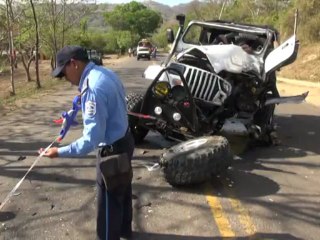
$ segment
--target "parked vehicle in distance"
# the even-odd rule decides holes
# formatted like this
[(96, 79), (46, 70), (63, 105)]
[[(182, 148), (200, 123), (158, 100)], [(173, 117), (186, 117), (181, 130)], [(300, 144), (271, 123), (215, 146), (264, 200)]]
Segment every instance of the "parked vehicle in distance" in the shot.
[(139, 41), (137, 48), (137, 60), (139, 60), (141, 58), (147, 58), (149, 61), (151, 58), (152, 46), (151, 42), (146, 39), (141, 39), (143, 40)]
[(102, 54), (97, 51), (98, 50), (91, 49), (87, 49), (87, 52), (89, 60), (93, 62), (97, 65), (103, 65), (102, 58)]

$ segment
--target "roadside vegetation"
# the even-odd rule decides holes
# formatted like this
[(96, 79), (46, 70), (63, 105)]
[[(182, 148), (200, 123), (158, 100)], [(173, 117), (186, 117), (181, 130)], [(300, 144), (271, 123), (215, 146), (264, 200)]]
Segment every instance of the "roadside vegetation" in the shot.
[(52, 93), (63, 87), (67, 86), (71, 86), (64, 81), (56, 81), (56, 80), (52, 78), (48, 78), (44, 81), (42, 81), (42, 85), (40, 89), (35, 87), (33, 82), (25, 83), (20, 83), (22, 82), (17, 83), (16, 88), (16, 93), (14, 96), (6, 97), (1, 97), (0, 100), (0, 113), (2, 116), (24, 105), (25, 103), (25, 99), (29, 99), (32, 100), (37, 101), (38, 97), (42, 95), (45, 95), (49, 93)]
[(318, 66), (320, 66), (320, 0), (234, 0), (216, 0), (214, 1), (206, 1), (208, 4), (202, 5), (194, 2), (187, 17), (188, 20), (197, 19), (205, 20), (216, 19), (235, 21), (246, 23), (270, 25), (277, 29), (280, 33), (280, 42), (285, 40), (293, 34), (294, 17), (297, 8), (299, 13), (297, 35), (300, 42), (300, 47), (297, 60), (292, 64), (282, 69), (278, 74), (284, 77), (311, 81), (316, 82), (320, 82), (320, 70)]
[[(176, 21), (172, 18), (163, 17), (167, 15), (155, 9), (148, 8), (143, 4), (133, 1), (127, 4), (114, 5), (110, 4), (91, 4), (87, 0), (69, 1), (54, 1), (50, 0), (38, 1), (28, 0), (24, 1), (12, 0), (5, 0), (0, 5), (0, 81), (1, 93), (8, 92), (0, 95), (0, 105), (5, 104), (23, 96), (27, 97), (35, 92), (33, 89), (42, 89), (47, 86), (46, 82), (55, 82), (48, 73), (55, 67), (55, 56), (57, 51), (66, 44), (77, 44), (90, 49), (95, 49), (104, 54), (126, 54), (128, 47), (135, 47), (141, 38), (148, 38), (159, 48), (168, 50), (166, 35), (166, 29), (170, 27), (176, 30), (177, 26)], [(194, 1), (189, 4), (186, 11), (187, 21), (194, 20), (208, 20), (217, 19), (235, 21), (246, 23), (272, 25), (281, 33), (280, 41), (291, 35), (293, 31), (295, 9), (299, 9), (298, 36), (301, 43), (300, 54), (296, 62), (280, 72), (282, 76), (313, 81), (319, 81), (320, 47), (320, 0), (217, 0), (207, 0), (205, 1)], [(50, 66), (44, 75), (39, 65), (46, 63)], [(24, 75), (17, 74), (17, 67), (24, 70)]]

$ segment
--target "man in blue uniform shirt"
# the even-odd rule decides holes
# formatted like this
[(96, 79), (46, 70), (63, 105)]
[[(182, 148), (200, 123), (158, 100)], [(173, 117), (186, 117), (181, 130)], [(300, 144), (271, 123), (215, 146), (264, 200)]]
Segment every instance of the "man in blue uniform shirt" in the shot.
[[(103, 157), (113, 154), (122, 153), (126, 152), (131, 162), (134, 146), (133, 139), (128, 128), (127, 110), (124, 87), (115, 73), (105, 68), (96, 65), (89, 61), (85, 49), (78, 46), (66, 46), (57, 53), (57, 66), (52, 75), (59, 78), (65, 77), (67, 81), (78, 86), (81, 94), (81, 106), (83, 121), (83, 136), (69, 145), (60, 148), (52, 147), (43, 155), (51, 158), (58, 157), (77, 157), (86, 155), (96, 149), (101, 145), (106, 146), (98, 151), (99, 157)], [(132, 219), (132, 192), (131, 179), (111, 190), (106, 189), (99, 166), (99, 160), (97, 163), (97, 239), (119, 240), (121, 236), (125, 238), (130, 238), (132, 231), (131, 225)]]

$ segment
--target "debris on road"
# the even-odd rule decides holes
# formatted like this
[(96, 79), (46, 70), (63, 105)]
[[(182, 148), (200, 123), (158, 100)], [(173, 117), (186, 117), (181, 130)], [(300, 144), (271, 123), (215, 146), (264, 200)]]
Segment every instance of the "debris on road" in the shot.
[(141, 204), (138, 203), (134, 205), (135, 208), (139, 210), (140, 209), (144, 207), (151, 207), (152, 203), (151, 205), (151, 202), (146, 202), (148, 203), (139, 203)]
[(19, 156), (17, 160), (17, 161), (21, 161), (26, 159), (26, 156)]

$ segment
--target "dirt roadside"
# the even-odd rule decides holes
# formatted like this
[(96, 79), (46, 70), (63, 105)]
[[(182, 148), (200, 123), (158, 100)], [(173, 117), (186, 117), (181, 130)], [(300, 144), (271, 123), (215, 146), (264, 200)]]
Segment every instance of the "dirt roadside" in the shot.
[(317, 107), (317, 108), (320, 107), (320, 83), (319, 85), (315, 83), (313, 84), (308, 84), (309, 82), (304, 81), (292, 80), (288, 79), (278, 78), (277, 85), (277, 87), (281, 96), (288, 96), (301, 94), (305, 92), (309, 91), (309, 93), (306, 99), (306, 102), (313, 105)]
[[(0, 98), (7, 97), (10, 95), (11, 86), (10, 77), (10, 73), (8, 69), (6, 71), (2, 72), (0, 72)], [(22, 63), (20, 62), (14, 70), (14, 75), (15, 83), (16, 87), (27, 84), (26, 77), (25, 69), (23, 67)], [(51, 78), (51, 71), (52, 71), (51, 67), (50, 60), (40, 60), (39, 68), (40, 74), (40, 80), (41, 82)], [(103, 61), (104, 66), (108, 66), (111, 67), (115, 65), (119, 60), (120, 62), (123, 57), (119, 58), (116, 54), (110, 55), (112, 54), (104, 56)], [(31, 64), (30, 68), (30, 72), (32, 80), (31, 84), (35, 85), (34, 81), (35, 77), (35, 69), (34, 64)]]
[[(15, 69), (14, 76), (15, 81), (16, 97), (10, 97), (11, 86), (10, 77), (10, 72), (6, 71), (4, 72), (0, 72), (0, 115), (5, 115), (22, 106), (27, 103), (31, 103), (35, 101), (41, 96), (49, 94), (54, 91), (62, 91), (62, 89), (71, 85), (65, 81), (60, 81), (51, 77), (51, 67), (50, 60), (41, 60), (39, 65), (41, 89), (37, 90), (35, 86), (36, 84), (34, 80), (35, 78), (35, 69), (33, 65), (31, 65), (30, 70), (32, 81), (27, 83), (26, 78), (26, 74), (22, 64), (18, 64), (18, 68)], [(112, 68), (126, 56), (120, 58), (114, 54), (115, 55), (108, 55), (104, 56), (103, 61), (103, 65)]]

